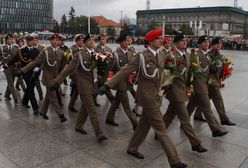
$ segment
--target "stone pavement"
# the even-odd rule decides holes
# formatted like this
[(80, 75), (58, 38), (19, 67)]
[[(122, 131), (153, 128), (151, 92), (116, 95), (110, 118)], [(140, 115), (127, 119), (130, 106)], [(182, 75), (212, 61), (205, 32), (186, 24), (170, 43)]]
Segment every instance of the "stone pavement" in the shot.
[[(145, 160), (140, 160), (136, 159), (126, 154), (126, 149), (133, 132), (132, 127), (121, 107), (117, 112), (116, 121), (121, 125), (118, 127), (113, 127), (105, 124), (105, 118), (109, 103), (104, 96), (97, 98), (101, 105), (97, 110), (100, 120), (101, 125), (110, 139), (100, 144), (96, 142), (96, 138), (88, 119), (85, 129), (88, 131), (88, 135), (80, 135), (74, 131), (74, 126), (77, 114), (72, 113), (68, 113), (67, 109), (70, 87), (65, 87), (67, 93), (63, 100), (64, 104), (63, 110), (68, 117), (68, 121), (62, 125), (57, 117), (51, 110), (48, 114), (51, 119), (47, 121), (38, 116), (34, 116), (31, 109), (27, 110), (20, 104), (16, 107), (12, 101), (6, 101), (2, 94), (0, 104), (0, 168), (29, 168), (33, 167), (38, 168), (133, 168), (169, 168), (166, 156), (163, 151), (158, 141), (154, 140), (154, 132), (151, 130), (148, 137), (140, 148), (140, 152), (145, 155)], [(230, 133), (220, 138), (212, 138), (211, 133), (206, 123), (201, 123), (196, 121), (192, 121), (193, 126), (197, 131), (203, 142), (203, 146), (210, 150), (206, 153), (200, 154), (191, 151), (190, 145), (184, 134), (180, 129), (178, 120), (176, 119), (167, 131), (176, 146), (182, 160), (192, 168), (248, 168), (248, 89), (247, 85), (248, 79), (248, 56), (247, 52), (222, 51), (233, 56), (234, 68), (233, 76), (226, 82), (226, 86), (222, 91), (227, 111), (232, 121), (236, 122), (238, 125), (234, 127), (222, 127)], [(0, 85), (1, 93), (4, 93), (6, 86), (6, 81), (0, 79)], [(162, 111), (166, 110), (167, 101), (163, 102)], [(78, 100), (76, 106), (78, 110), (80, 106), (80, 101)], [(216, 112), (213, 106), (214, 113), (217, 117)], [(131, 96), (129, 101), (133, 102)], [(20, 92), (20, 96), (24, 93)]]

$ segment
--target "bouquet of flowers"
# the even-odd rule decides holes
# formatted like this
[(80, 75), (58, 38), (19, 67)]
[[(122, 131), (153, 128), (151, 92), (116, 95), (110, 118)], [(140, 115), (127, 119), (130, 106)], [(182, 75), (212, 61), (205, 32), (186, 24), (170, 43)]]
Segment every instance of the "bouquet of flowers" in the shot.
[(180, 71), (179, 73), (178, 70), (178, 66), (182, 65), (181, 64), (181, 62), (178, 58), (178, 60), (174, 57), (173, 53), (175, 50), (175, 48), (173, 46), (171, 49), (171, 54), (165, 60), (165, 66), (161, 74), (160, 85), (159, 91), (157, 97), (157, 98), (161, 103), (163, 97), (165, 93), (165, 91), (170, 85), (172, 83), (174, 78), (181, 75)]
[(191, 56), (190, 54), (191, 60), (191, 65), (188, 75), (187, 93), (189, 97), (193, 92), (193, 82), (194, 78), (202, 79), (204, 75), (203, 72), (205, 72), (208, 68), (209, 67), (201, 68), (198, 54), (197, 55), (196, 49), (192, 48), (191, 51)]
[(220, 77), (221, 81), (221, 87), (224, 87), (224, 81), (232, 75), (233, 66), (232, 59), (230, 56), (223, 59), (223, 61), (222, 66), (223, 64), (223, 66)]
[(97, 69), (97, 74), (102, 77), (107, 76), (109, 72), (110, 68), (111, 70), (110, 64), (110, 60), (113, 59), (113, 54), (109, 52), (104, 53), (106, 54), (99, 53), (95, 53), (94, 58), (92, 65), (92, 69), (98, 68)]

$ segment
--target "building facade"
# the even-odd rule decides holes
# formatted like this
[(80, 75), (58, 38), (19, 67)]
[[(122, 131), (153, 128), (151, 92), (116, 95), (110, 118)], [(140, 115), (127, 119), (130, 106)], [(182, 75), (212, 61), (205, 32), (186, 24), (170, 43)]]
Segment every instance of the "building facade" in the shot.
[(53, 28), (53, 0), (1, 0), (0, 3), (0, 32), (2, 33), (25, 32), (29, 32), (47, 30), (52, 30)]
[(103, 34), (107, 33), (108, 26), (109, 27), (113, 27), (115, 30), (116, 35), (119, 35), (121, 30), (121, 24), (108, 19), (103, 16), (93, 16), (92, 19), (94, 19), (97, 23), (100, 30), (100, 33), (105, 33)]
[(190, 26), (193, 30), (196, 35), (201, 35), (206, 34), (210, 36), (222, 36), (237, 35), (241, 35), (247, 37), (248, 35), (248, 12), (238, 8), (230, 7), (198, 7), (194, 8), (184, 8), (170, 9), (152, 10), (146, 11), (148, 10), (141, 10), (136, 12), (137, 18), (137, 26), (143, 28), (141, 27), (146, 27), (151, 24), (155, 24), (159, 27), (163, 28), (163, 24), (172, 26), (176, 30), (180, 29), (181, 25), (184, 24)]

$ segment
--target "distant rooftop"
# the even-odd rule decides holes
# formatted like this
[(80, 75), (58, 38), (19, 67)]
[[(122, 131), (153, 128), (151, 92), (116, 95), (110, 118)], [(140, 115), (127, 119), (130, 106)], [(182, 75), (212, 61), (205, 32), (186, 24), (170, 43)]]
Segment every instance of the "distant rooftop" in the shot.
[(121, 27), (121, 24), (109, 19), (108, 19), (103, 16), (93, 16), (92, 18), (97, 22), (100, 27), (105, 27), (110, 26), (117, 27)]
[[(179, 8), (163, 9), (159, 9), (149, 10), (149, 13), (155, 14), (158, 13), (170, 13), (187, 12), (200, 12), (198, 11), (200, 9), (201, 12), (205, 12), (218, 11), (233, 11), (239, 13), (245, 14), (248, 15), (248, 11), (246, 11), (242, 9), (234, 7), (226, 6), (220, 6), (216, 7), (199, 7), (200, 8), (198, 10), (198, 7), (189, 8)], [(136, 14), (142, 14), (147, 12), (147, 10), (138, 10)]]

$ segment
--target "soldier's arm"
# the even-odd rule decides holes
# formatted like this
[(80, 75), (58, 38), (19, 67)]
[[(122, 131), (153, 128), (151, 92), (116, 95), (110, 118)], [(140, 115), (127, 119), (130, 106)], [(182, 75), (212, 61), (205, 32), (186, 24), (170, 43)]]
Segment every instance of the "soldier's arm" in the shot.
[(136, 56), (134, 56), (130, 62), (119, 70), (110, 80), (105, 83), (107, 85), (111, 88), (112, 88), (118, 84), (118, 83), (123, 82), (124, 82), (124, 81), (132, 72), (137, 71), (138, 71), (139, 68), (140, 56), (139, 54), (136, 54)]
[(68, 76), (75, 71), (78, 66), (79, 60), (79, 55), (77, 54), (75, 54), (72, 59), (57, 77), (56, 76), (55, 82), (60, 83), (62, 83), (67, 76)]
[(45, 50), (44, 48), (34, 60), (33, 60), (27, 65), (20, 70), (25, 73), (32, 69), (33, 68), (37, 66), (40, 66), (45, 60), (45, 54), (46, 56), (45, 51)]

